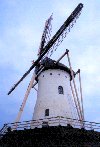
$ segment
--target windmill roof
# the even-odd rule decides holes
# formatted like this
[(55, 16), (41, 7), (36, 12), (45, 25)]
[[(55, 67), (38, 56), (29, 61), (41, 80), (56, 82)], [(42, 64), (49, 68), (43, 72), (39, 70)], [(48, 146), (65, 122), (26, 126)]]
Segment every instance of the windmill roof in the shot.
[[(71, 73), (69, 68), (63, 64), (59, 62), (57, 64), (56, 61), (51, 59), (47, 57), (45, 58), (41, 61), (41, 65), (45, 66), (43, 67), (45, 68), (41, 71), (44, 71), (50, 69), (60, 69), (66, 71), (68, 74), (69, 72), (69, 74), (71, 78)], [(38, 73), (39, 67), (36, 67), (36, 75)]]
[(68, 67), (61, 63), (60, 62), (56, 63), (56, 61), (46, 57), (42, 62), (41, 64), (43, 64), (45, 68), (44, 70), (51, 69), (61, 69), (69, 73), (70, 75), (70, 69)]

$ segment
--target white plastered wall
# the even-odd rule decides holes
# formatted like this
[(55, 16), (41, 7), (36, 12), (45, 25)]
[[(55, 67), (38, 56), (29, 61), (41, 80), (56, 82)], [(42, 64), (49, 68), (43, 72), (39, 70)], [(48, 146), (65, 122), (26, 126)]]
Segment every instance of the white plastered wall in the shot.
[[(45, 116), (45, 110), (48, 109), (49, 109), (49, 115), (48, 117), (54, 117), (61, 116), (71, 118), (73, 118), (71, 110), (71, 107), (68, 100), (69, 99), (71, 98), (70, 78), (70, 74), (65, 71), (58, 69), (50, 69), (42, 72), (38, 78), (38, 92), (36, 104), (34, 109), (33, 120), (42, 119), (46, 118), (47, 116)], [(62, 86), (64, 90), (64, 94), (59, 94), (58, 90), (58, 86)], [(52, 72), (52, 76), (51, 74)]]

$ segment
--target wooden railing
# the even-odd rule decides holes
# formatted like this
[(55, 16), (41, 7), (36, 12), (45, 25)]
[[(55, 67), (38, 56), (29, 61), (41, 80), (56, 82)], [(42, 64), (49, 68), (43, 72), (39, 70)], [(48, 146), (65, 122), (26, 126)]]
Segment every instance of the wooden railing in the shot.
[(48, 126), (59, 126), (59, 125), (63, 126), (67, 126), (69, 124), (74, 128), (83, 128), (87, 130), (92, 130), (100, 132), (100, 123), (85, 121), (83, 121), (75, 119), (68, 118), (60, 116), (56, 116), (58, 117), (53, 117), (35, 120), (26, 121), (13, 123), (4, 124), (4, 126), (0, 131), (1, 136), (5, 134), (5, 133), (9, 131), (20, 130), (29, 129), (40, 128)]

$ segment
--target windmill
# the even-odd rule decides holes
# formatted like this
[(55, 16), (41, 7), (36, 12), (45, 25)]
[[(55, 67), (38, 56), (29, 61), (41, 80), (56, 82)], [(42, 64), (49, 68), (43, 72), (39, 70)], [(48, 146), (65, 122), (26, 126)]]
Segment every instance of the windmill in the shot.
[[(72, 69), (70, 60), (69, 55), (69, 50), (65, 50), (67, 51), (56, 61), (55, 61), (51, 59), (50, 58), (55, 50), (56, 51), (58, 47), (62, 42), (76, 22), (81, 13), (82, 7), (83, 9), (83, 5), (84, 4), (80, 3), (71, 14), (60, 28), (50, 40), (52, 27), (51, 22), (53, 18), (52, 14), (46, 21), (45, 25), (40, 44), (38, 52), (38, 57), (36, 61), (35, 62), (34, 60), (32, 65), (27, 71), (20, 79), (10, 90), (8, 93), (8, 95), (18, 86), (31, 71), (35, 68), (35, 69), (30, 82), (26, 91), (23, 101), (16, 119), (15, 122), (19, 122), (26, 103), (29, 94), (31, 89), (38, 83), (39, 88), (38, 91), (38, 96), (34, 111), (33, 118), (34, 119), (38, 119), (45, 114), (45, 116), (49, 116), (49, 110), (47, 106), (51, 105), (49, 109), (53, 109), (51, 113), (52, 115), (50, 116), (58, 116), (59, 113), (67, 116), (68, 117), (72, 117), (71, 113), (70, 108), (66, 100), (66, 95), (68, 95), (69, 94), (69, 98), (71, 96), (69, 93), (71, 93), (71, 92), (65, 92), (62, 85), (63, 85), (65, 84), (67, 86), (65, 88), (69, 89), (71, 89), (67, 91), (72, 91), (72, 95), (73, 93), (74, 100), (73, 102), (76, 109), (77, 116), (79, 120), (84, 120), (84, 114), (83, 107), (82, 103), (80, 106), (80, 103), (75, 83), (75, 78), (74, 80), (75, 75), (79, 73), (80, 86), (81, 96), (81, 103), (82, 101), (82, 90), (81, 85), (80, 70), (79, 70), (75, 73)], [(55, 92), (52, 94), (52, 89), (51, 92), (52, 95), (47, 94), (49, 101), (51, 96), (51, 101), (48, 105), (48, 98), (46, 101), (45, 96), (46, 98), (46, 91), (43, 90), (47, 87), (51, 89), (51, 85), (52, 86), (53, 91), (58, 85), (58, 89), (59, 95), (60, 97), (58, 101), (54, 99), (54, 95), (58, 98), (55, 94)], [(67, 55), (70, 69), (59, 62), (65, 55)], [(55, 74), (59, 74), (58, 80), (57, 84), (54, 83), (55, 79), (52, 75), (52, 73), (55, 77)], [(65, 76), (63, 77), (67, 79), (68, 86), (65, 83), (65, 80), (61, 79), (60, 75)], [(75, 97), (72, 84), (71, 85), (71, 81), (73, 81), (73, 83), (76, 95), (76, 99)], [(53, 103), (54, 102), (59, 102), (55, 106), (54, 108)], [(55, 108), (56, 110), (57, 105), (60, 107), (58, 109), (61, 111), (56, 111)], [(51, 80), (51, 84), (49, 78), (51, 76), (54, 78)], [(43, 79), (46, 75), (46, 79), (44, 81)], [(63, 80), (64, 82), (62, 83), (61, 84), (61, 80)], [(69, 112), (65, 112), (66, 109)], [(64, 99), (62, 103), (62, 98)], [(43, 84), (43, 80), (44, 82), (44, 87)], [(64, 108), (64, 109), (61, 108), (65, 107)], [(63, 104), (66, 103), (65, 105)]]

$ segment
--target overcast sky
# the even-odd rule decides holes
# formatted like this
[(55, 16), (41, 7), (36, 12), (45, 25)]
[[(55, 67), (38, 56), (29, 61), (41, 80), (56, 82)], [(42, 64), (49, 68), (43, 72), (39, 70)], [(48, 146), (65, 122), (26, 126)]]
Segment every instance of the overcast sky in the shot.
[[(81, 15), (77, 22), (71, 30), (71, 31), (68, 35), (64, 40), (62, 44), (53, 55), (53, 58), (58, 59), (64, 52), (66, 48), (70, 50), (70, 55), (72, 63), (73, 70), (77, 71), (79, 67), (81, 70), (82, 81), (83, 93), (84, 104), (85, 116), (85, 120), (94, 121), (100, 122), (100, 40), (99, 42), (100, 34), (100, 0), (71, 0), (49, 0), (51, 1), (43, 0), (0, 0), (0, 60), (0, 120), (0, 127), (2, 127), (4, 123), (11, 122), (15, 120), (24, 96), (26, 90), (32, 74), (32, 71), (27, 77), (12, 93), (12, 94), (8, 96), (7, 93), (11, 87), (26, 71), (31, 65), (31, 61), (37, 59), (37, 54), (40, 41), (45, 22), (45, 21), (53, 12), (53, 19), (52, 23), (53, 27), (52, 36), (57, 31), (70, 14), (80, 2), (84, 4), (84, 7)], [(33, 88), (29, 97), (21, 120), (31, 120), (37, 95)], [(66, 58), (61, 61), (67, 65), (67, 61)]]

